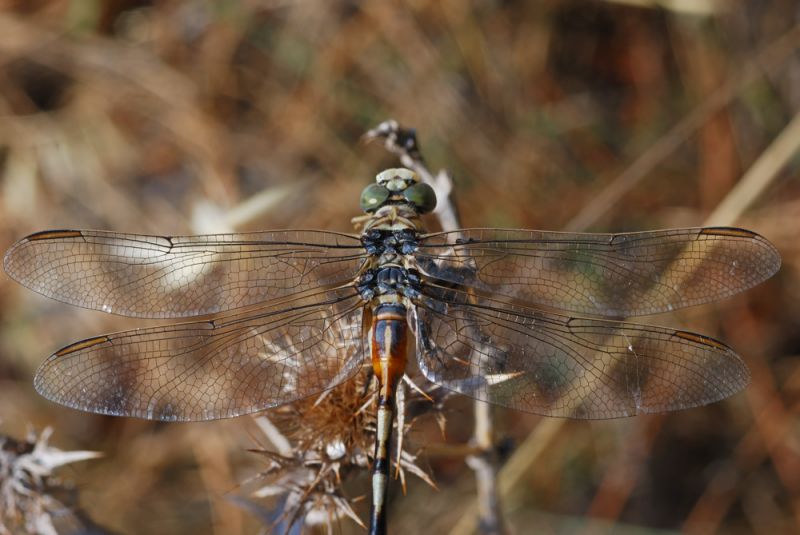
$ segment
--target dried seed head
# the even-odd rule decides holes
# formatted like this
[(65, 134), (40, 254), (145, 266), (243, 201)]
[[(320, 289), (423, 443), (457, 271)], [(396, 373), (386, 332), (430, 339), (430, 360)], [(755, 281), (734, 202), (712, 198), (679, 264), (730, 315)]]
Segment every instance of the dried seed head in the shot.
[[(288, 530), (299, 521), (309, 525), (327, 526), (330, 532), (339, 520), (346, 517), (363, 526), (353, 508), (353, 502), (363, 499), (363, 494), (351, 498), (344, 487), (351, 481), (369, 470), (373, 459), (375, 435), (375, 413), (377, 401), (377, 385), (367, 368), (355, 377), (315, 398), (304, 400), (269, 411), (258, 418), (259, 425), (272, 444), (271, 448), (260, 451), (268, 461), (268, 467), (255, 479), (259, 486), (250, 495), (257, 498), (283, 497), (283, 509), (281, 517), (273, 523), (273, 528)], [(434, 401), (429, 394), (415, 388), (407, 389), (401, 383), (398, 393), (398, 407), (395, 428), (396, 446), (393, 458), (394, 472), (405, 482), (405, 470), (433, 485), (430, 476), (416, 464), (417, 455), (408, 450), (409, 441), (404, 439), (418, 417), (426, 413), (440, 411), (441, 404)], [(406, 409), (411, 402), (428, 408), (409, 417)]]
[(58, 499), (53, 495), (63, 493), (58, 480), (51, 473), (60, 466), (101, 456), (99, 452), (85, 451), (63, 451), (48, 445), (48, 440), (53, 430), (46, 428), (38, 438), (32, 431), (24, 441), (19, 441), (7, 436), (0, 435), (0, 533), (59, 533), (58, 527), (67, 523), (81, 525), (81, 520)]

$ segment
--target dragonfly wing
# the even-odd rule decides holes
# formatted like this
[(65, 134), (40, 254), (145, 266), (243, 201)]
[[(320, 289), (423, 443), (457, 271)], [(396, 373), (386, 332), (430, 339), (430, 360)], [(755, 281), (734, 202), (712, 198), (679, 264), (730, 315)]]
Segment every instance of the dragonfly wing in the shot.
[(4, 258), (5, 272), (27, 287), (46, 296), (74, 305), (127, 316), (147, 318), (175, 318), (211, 314), (248, 306), (324, 285), (336, 285), (347, 281), (357, 272), (364, 260), (364, 251), (358, 238), (350, 235), (318, 231), (286, 231), (179, 237), (148, 236), (98, 231), (80, 231), (66, 230), (41, 232), (23, 239), (9, 249)]
[(363, 361), (362, 311), (363, 303), (352, 288), (343, 288), (292, 300), (281, 306), (255, 308), (246, 313), (222, 315), (210, 320), (134, 330), (87, 339), (65, 347), (48, 358), (38, 370), (34, 384), (39, 393), (51, 400), (70, 407), (96, 413), (169, 421), (194, 421), (232, 417), (295, 401), (333, 387), (355, 374)]
[(575, 313), (615, 317), (648, 315), (708, 302), (727, 297), (756, 285), (770, 277), (780, 268), (780, 257), (774, 246), (761, 236), (749, 231), (731, 228), (693, 228), (622, 234), (589, 234), (497, 229), (474, 229), (429, 235), (422, 240), (416, 255), (420, 270), (434, 278), (517, 299), (526, 304), (548, 306)]
[(474, 398), (528, 412), (549, 416), (595, 419), (622, 417), (642, 413), (662, 412), (704, 405), (728, 397), (745, 387), (749, 381), (749, 372), (739, 356), (722, 343), (704, 336), (671, 329), (605, 320), (569, 317), (468, 295), (457, 290), (428, 290), (432, 294), (421, 298), (417, 304), (417, 349), (420, 368), (428, 379), (446, 388)]

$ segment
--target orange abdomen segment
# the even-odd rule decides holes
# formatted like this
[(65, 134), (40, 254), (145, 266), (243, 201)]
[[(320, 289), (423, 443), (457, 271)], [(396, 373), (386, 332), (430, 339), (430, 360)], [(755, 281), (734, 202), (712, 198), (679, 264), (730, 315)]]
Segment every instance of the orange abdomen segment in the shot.
[(408, 327), (406, 317), (406, 307), (400, 304), (381, 304), (374, 309), (370, 338), (371, 355), (374, 372), (381, 381), (382, 388), (388, 387), (390, 392), (394, 386), (404, 372), (407, 360), (408, 336)]

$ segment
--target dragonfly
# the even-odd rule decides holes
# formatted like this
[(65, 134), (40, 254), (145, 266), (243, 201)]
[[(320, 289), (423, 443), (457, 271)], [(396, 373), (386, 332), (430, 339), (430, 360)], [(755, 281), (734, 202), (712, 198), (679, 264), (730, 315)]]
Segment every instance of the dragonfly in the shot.
[(306, 229), (173, 237), (80, 230), (50, 230), (30, 235), (13, 245), (3, 257), (6, 274), (42, 295), (73, 305), (136, 318), (196, 318), (180, 323), (96, 336), (65, 346), (46, 359), (36, 374), (33, 385), (45, 398), (82, 411), (163, 421), (201, 421), (240, 416), (300, 400), (335, 387), (370, 365), (378, 384), (375, 450), (372, 472), (371, 533), (385, 533), (387, 493), (396, 390), (413, 348), (420, 373), (442, 388), (490, 403), (545, 416), (604, 419), (690, 408), (722, 400), (746, 387), (750, 374), (742, 359), (723, 342), (692, 332), (623, 321), (626, 317), (656, 314), (729, 297), (771, 277), (780, 268), (780, 254), (768, 240), (749, 230), (724, 227), (674, 229), (632, 233), (596, 234), (485, 228), (426, 233), (422, 220), (438, 203), (434, 190), (409, 169), (387, 169), (361, 195), (360, 235)]

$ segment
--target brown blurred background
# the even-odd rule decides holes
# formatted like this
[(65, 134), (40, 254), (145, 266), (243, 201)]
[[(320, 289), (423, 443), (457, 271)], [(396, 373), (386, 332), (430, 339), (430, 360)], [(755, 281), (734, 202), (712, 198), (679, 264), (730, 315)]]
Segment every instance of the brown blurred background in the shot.
[[(793, 0), (439, 1), (171, 1), (23, 0), (0, 2), (0, 249), (35, 230), (75, 227), (164, 234), (295, 227), (351, 231), (360, 190), (395, 159), (378, 145), (359, 144), (361, 134), (389, 116), (417, 129), (429, 166), (452, 171), (463, 225), (616, 231), (699, 225), (725, 201), (744, 214), (734, 222), (774, 241), (785, 261), (779, 275), (738, 298), (651, 320), (716, 336), (734, 346), (751, 368), (754, 380), (747, 391), (717, 405), (673, 414), (603, 422), (561, 422), (554, 426), (535, 416), (496, 409), (496, 425), (509, 456), (522, 444), (536, 444), (528, 458), (515, 457), (514, 478), (503, 501), (507, 523), (515, 533), (787, 533), (800, 531), (800, 430), (797, 417), (800, 386), (800, 247), (800, 186), (795, 151), (800, 135), (792, 120), (800, 109), (799, 3)], [(27, 426), (56, 428), (52, 443), (60, 448), (104, 451), (103, 459), (72, 465), (59, 473), (78, 488), (82, 507), (93, 520), (120, 534), (255, 534), (264, 525), (229, 499), (263, 462), (247, 450), (264, 441), (249, 418), (203, 424), (168, 425), (91, 415), (61, 408), (38, 397), (30, 384), (38, 364), (55, 349), (86, 336), (149, 324), (71, 308), (28, 291), (0, 276), (0, 432), (22, 438)], [(407, 497), (393, 490), (390, 527), (404, 533), (447, 533), (474, 505), (474, 477), (461, 458), (428, 457), (438, 491), (411, 477)], [(446, 439), (430, 424), (409, 437), (420, 444), (466, 442), (472, 434), (472, 405), (454, 397), (448, 406)], [(749, 201), (728, 196), (743, 176), (752, 177), (762, 192)], [(341, 520), (337, 533), (362, 533), (351, 521)]]

